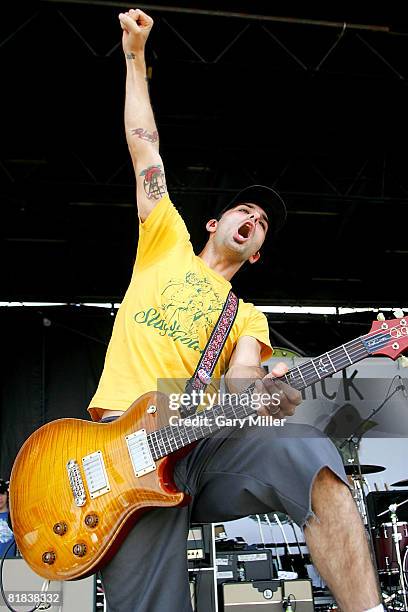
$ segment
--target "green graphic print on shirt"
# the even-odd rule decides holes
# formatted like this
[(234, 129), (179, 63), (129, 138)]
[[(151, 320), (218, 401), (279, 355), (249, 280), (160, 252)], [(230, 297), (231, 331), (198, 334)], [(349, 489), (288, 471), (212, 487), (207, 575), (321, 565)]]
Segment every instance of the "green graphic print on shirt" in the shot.
[(151, 307), (135, 314), (134, 319), (136, 323), (154, 327), (162, 336), (166, 335), (176, 341), (183, 343), (193, 350), (202, 353), (205, 347), (199, 345), (199, 331), (204, 329), (207, 337), (209, 336), (223, 307), (225, 301), (219, 294), (215, 292), (211, 284), (206, 277), (201, 277), (191, 271), (186, 273), (184, 279), (171, 279), (161, 293), (161, 304), (159, 308)]

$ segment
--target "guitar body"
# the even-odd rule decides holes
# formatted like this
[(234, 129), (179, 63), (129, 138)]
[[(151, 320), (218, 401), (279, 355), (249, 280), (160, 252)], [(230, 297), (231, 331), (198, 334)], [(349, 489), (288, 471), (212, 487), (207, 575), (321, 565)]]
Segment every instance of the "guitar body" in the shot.
[[(142, 513), (152, 507), (172, 507), (188, 504), (188, 496), (177, 490), (172, 478), (172, 466), (191, 446), (154, 462), (150, 472), (137, 478), (125, 437), (143, 429), (148, 433), (168, 425), (171, 413), (166, 396), (156, 393), (147, 393), (139, 398), (117, 421), (103, 424), (75, 419), (60, 419), (45, 425), (31, 435), (20, 450), (13, 467), (10, 482), (11, 515), (16, 543), (24, 558), (37, 574), (51, 580), (66, 580), (82, 578), (95, 572), (113, 556), (123, 539)], [(72, 482), (75, 478), (75, 461), (78, 467), (86, 498), (78, 506)], [(87, 457), (91, 484), (84, 476), (84, 461)], [(71, 460), (71, 481), (67, 465)]]

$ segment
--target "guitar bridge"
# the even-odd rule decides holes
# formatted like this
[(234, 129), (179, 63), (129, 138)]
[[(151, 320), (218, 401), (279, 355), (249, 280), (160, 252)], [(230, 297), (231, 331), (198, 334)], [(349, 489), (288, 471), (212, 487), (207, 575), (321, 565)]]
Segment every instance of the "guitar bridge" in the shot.
[(140, 430), (125, 437), (131, 461), (136, 477), (142, 476), (156, 469), (156, 465), (153, 459), (150, 449), (145, 428)]

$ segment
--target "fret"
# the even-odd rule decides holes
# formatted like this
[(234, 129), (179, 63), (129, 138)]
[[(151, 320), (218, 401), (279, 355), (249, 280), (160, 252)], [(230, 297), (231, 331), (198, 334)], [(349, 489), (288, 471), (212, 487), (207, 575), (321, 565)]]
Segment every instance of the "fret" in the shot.
[(321, 379), (321, 377), (319, 373), (319, 371), (318, 371), (313, 359), (312, 358), (311, 362), (314, 368), (319, 379)]
[(301, 370), (299, 366), (298, 365), (297, 369), (306, 388), (307, 384)]
[(338, 348), (331, 352), (332, 357), (336, 370), (336, 372), (341, 370), (347, 366), (349, 365), (349, 360), (345, 354), (341, 347)]
[(173, 442), (176, 446), (176, 450), (183, 447), (184, 443), (181, 434), (181, 428), (176, 426), (172, 426), (171, 425), (170, 430), (172, 437)]
[[(250, 405), (247, 404), (241, 399), (244, 394), (240, 394), (240, 400), (237, 407), (242, 413), (238, 418), (243, 418), (243, 416), (247, 416), (250, 412), (254, 412)], [(251, 400), (252, 398), (252, 392), (251, 395)]]
[(154, 445), (155, 451), (155, 453), (157, 457), (160, 455), (160, 450), (157, 435), (157, 431), (155, 431), (150, 434), (150, 435)]
[(329, 352), (326, 352), (326, 355), (330, 363), (332, 368), (333, 368), (333, 372), (336, 372), (336, 369), (330, 357), (330, 356)]
[(342, 346), (349, 360), (351, 365), (353, 364), (353, 362), (346, 348), (345, 347), (344, 343)]
[(153, 436), (150, 434), (148, 434), (147, 437), (149, 446), (152, 456), (154, 460), (157, 460), (158, 456), (157, 455), (157, 450), (154, 445)]
[(210, 420), (210, 424), (208, 425), (209, 424), (204, 425), (204, 433), (203, 438), (207, 437), (213, 433), (211, 428), (214, 426), (216, 426), (215, 423), (212, 418), (208, 417), (206, 418)]
[[(302, 378), (305, 382), (305, 386), (308, 386), (312, 384), (320, 379), (318, 375), (316, 379), (316, 376), (314, 371), (310, 371), (307, 369), (311, 367), (311, 362), (312, 360), (309, 361), (305, 363), (304, 363), (299, 366), (299, 371), (303, 372), (302, 373)], [(314, 366), (312, 370), (315, 370)]]
[[(222, 416), (226, 417), (226, 415), (224, 409), (226, 407), (228, 407), (228, 404), (223, 404), (225, 405), (220, 404), (218, 405), (217, 406), (217, 411), (221, 413)], [(218, 416), (220, 416), (219, 414)]]
[(210, 435), (211, 434), (213, 433), (213, 432), (211, 428), (214, 427), (216, 427), (216, 425), (215, 421), (211, 420), (213, 421), (209, 424), (211, 425), (208, 425)]
[(203, 431), (203, 426), (205, 429), (205, 426), (199, 425), (193, 427), (194, 433), (195, 437), (196, 435), (196, 440), (202, 439), (206, 437), (206, 435)]
[[(163, 438), (162, 431), (163, 431), (161, 428), (160, 430), (156, 430), (156, 434), (158, 441), (158, 446), (161, 454), (163, 451), (164, 450), (165, 451), (162, 456), (164, 456), (168, 452), (166, 447), (165, 442)], [(160, 438), (159, 436), (160, 433)]]
[[(355, 341), (349, 342), (346, 346), (350, 347), (349, 348), (349, 354), (353, 353), (353, 363), (355, 363), (368, 356), (369, 354), (362, 340), (362, 338), (359, 338), (357, 342)], [(353, 344), (355, 346), (350, 346)]]
[(178, 434), (179, 440), (180, 438), (180, 433), (179, 428), (171, 426), (166, 426), (167, 434), (167, 436), (170, 442), (171, 443), (175, 446), (175, 450), (178, 450), (180, 447), (179, 441), (177, 440), (176, 433)]
[(293, 368), (286, 373), (283, 378), (285, 379), (286, 383), (294, 388), (299, 389), (301, 389), (303, 385), (302, 383), (302, 379), (298, 371), (298, 367), (294, 368)]
[(338, 348), (331, 352), (336, 369), (337, 372), (345, 368), (354, 363), (354, 361), (350, 361), (351, 358), (349, 353), (344, 350), (343, 346)]
[(191, 441), (188, 434), (188, 430), (185, 425), (182, 425), (188, 441), (188, 444), (192, 443), (191, 442)]
[(254, 409), (249, 406), (242, 406), (243, 414), (239, 416), (239, 418), (243, 418), (247, 417), (256, 412)]
[(166, 435), (166, 437), (170, 447), (170, 452), (174, 452), (172, 451), (177, 449), (173, 449), (171, 442), (171, 441), (168, 434), (168, 430), (167, 426), (163, 428), (163, 429)]
[(181, 425), (177, 427), (179, 434), (180, 439), (180, 443), (179, 448), (181, 448), (185, 446), (185, 438), (183, 435), (185, 428)]
[[(204, 438), (205, 436), (203, 430), (203, 426), (201, 425), (201, 421), (199, 421), (199, 425), (198, 426), (200, 430), (201, 434), (200, 438)], [(201, 412), (200, 415), (201, 417)], [(204, 419), (204, 416), (203, 417)]]
[(246, 401), (249, 395), (250, 396), (252, 400), (252, 394), (253, 388), (252, 391), (248, 388), (248, 393), (244, 393), (239, 396), (240, 399), (237, 405), (237, 410), (238, 408), (241, 412), (242, 410), (242, 416), (240, 413), (239, 417), (234, 410), (234, 416), (235, 414), (236, 418), (241, 418), (245, 417), (254, 412), (254, 410), (251, 406), (251, 402)]
[[(238, 418), (235, 411), (233, 404), (229, 404), (230, 408), (230, 412), (231, 412), (233, 416), (232, 418)], [(237, 406), (238, 408), (238, 403)], [(230, 418), (232, 417), (227, 417)]]
[(331, 373), (332, 372), (328, 371), (329, 364), (324, 362), (324, 356), (322, 356), (318, 358), (318, 364), (317, 366), (319, 370), (319, 374), (321, 374), (320, 378), (325, 378), (325, 377), (330, 375)]

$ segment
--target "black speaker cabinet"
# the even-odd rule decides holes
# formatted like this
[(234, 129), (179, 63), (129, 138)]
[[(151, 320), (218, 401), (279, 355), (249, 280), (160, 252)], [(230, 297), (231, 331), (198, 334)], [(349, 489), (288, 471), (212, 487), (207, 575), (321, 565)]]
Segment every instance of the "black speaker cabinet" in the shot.
[(197, 612), (215, 612), (216, 606), (216, 593), (214, 581), (214, 573), (212, 569), (208, 571), (198, 569), (195, 571), (189, 571), (191, 603), (193, 610)]
[(248, 550), (225, 550), (217, 551), (217, 581), (219, 584), (224, 582), (231, 581), (236, 582), (243, 581), (247, 582), (252, 581), (259, 581), (272, 580), (277, 577), (272, 557), (272, 551), (269, 549), (250, 549)]
[(282, 612), (282, 589), (280, 580), (270, 580), (268, 581), (240, 582), (236, 583), (225, 583), (222, 585), (223, 593), (223, 608), (224, 612)]

